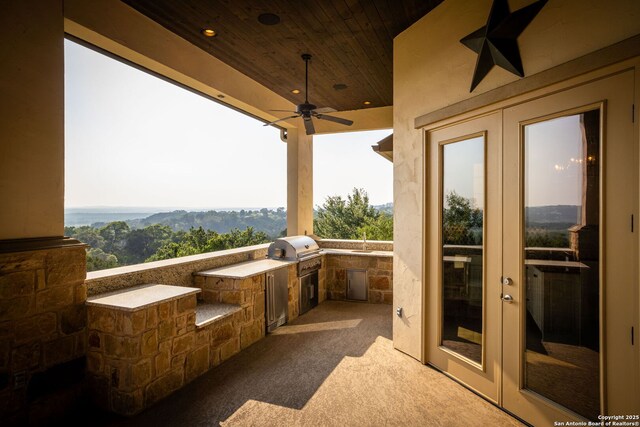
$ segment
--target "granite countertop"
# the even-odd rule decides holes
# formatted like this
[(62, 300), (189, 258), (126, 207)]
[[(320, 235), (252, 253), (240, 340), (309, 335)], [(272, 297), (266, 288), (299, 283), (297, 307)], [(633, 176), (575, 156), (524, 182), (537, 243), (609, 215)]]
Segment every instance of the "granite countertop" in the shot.
[(377, 257), (393, 257), (393, 251), (370, 250), (364, 251), (356, 249), (336, 249), (326, 248), (321, 250), (321, 254), (334, 255), (362, 256)]
[(196, 327), (203, 327), (216, 321), (225, 318), (238, 311), (242, 310), (241, 306), (233, 304), (215, 303), (201, 303), (196, 306)]
[(147, 307), (159, 303), (169, 301), (193, 294), (199, 293), (201, 290), (197, 288), (156, 284), (147, 284), (98, 295), (88, 298), (86, 305), (90, 306), (105, 307), (127, 311), (132, 311)]
[(223, 278), (242, 279), (261, 274), (293, 264), (297, 263), (297, 261), (273, 260), (275, 259), (264, 258), (266, 259), (254, 260), (240, 263), (209, 270), (194, 273), (194, 275), (202, 276)]

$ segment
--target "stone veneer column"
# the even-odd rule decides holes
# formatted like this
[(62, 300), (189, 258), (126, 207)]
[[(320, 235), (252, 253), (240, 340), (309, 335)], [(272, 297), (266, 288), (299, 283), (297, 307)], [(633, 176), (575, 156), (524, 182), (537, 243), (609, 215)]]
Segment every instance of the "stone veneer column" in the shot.
[[(26, 248), (41, 245), (42, 249), (0, 253), (0, 418), (1, 423), (14, 424), (37, 423), (54, 416), (63, 414), (82, 394), (85, 365), (86, 343), (86, 313), (85, 304), (87, 292), (84, 282), (86, 274), (85, 246), (72, 239), (48, 239), (35, 241), (0, 242), (0, 252), (8, 248)], [(50, 247), (60, 243), (68, 245), (60, 247)]]

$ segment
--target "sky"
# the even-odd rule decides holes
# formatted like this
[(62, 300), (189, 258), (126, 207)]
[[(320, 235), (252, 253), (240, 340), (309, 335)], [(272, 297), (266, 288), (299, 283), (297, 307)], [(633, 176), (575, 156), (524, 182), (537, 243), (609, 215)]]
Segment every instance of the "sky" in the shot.
[[(557, 205), (582, 205), (582, 165), (579, 160), (583, 157), (582, 146), (582, 134), (579, 114), (526, 125), (524, 130), (525, 206), (530, 207)], [(460, 195), (471, 200), (476, 207), (482, 208), (484, 195), (484, 141), (482, 136), (444, 145), (444, 195), (454, 190)]]
[[(286, 207), (286, 144), (279, 139), (279, 130), (217, 103), (65, 39), (65, 207), (166, 207), (188, 209)], [(354, 187), (366, 188), (374, 205), (392, 202), (392, 164), (372, 151), (370, 146), (392, 131), (382, 131), (314, 136), (314, 205), (321, 204), (328, 195), (346, 195)]]
[(580, 115), (572, 115), (525, 126), (525, 206), (566, 205), (582, 205), (582, 165), (576, 162), (583, 156), (582, 149), (582, 137), (580, 119)]
[(329, 196), (339, 195), (345, 198), (352, 193), (353, 188), (361, 188), (366, 189), (371, 205), (379, 205), (393, 202), (393, 164), (372, 150), (371, 146), (392, 133), (392, 129), (384, 130), (314, 136), (314, 206), (321, 206)]
[(484, 205), (484, 137), (477, 137), (469, 139), (447, 144), (443, 148), (443, 197), (455, 191), (459, 195), (468, 199), (472, 202), (472, 206), (479, 209), (483, 209)]

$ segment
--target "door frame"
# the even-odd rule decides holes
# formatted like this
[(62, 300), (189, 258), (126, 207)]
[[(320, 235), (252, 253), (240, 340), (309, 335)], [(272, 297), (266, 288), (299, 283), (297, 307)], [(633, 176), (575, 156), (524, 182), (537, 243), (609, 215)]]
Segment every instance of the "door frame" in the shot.
[[(635, 88), (633, 94), (634, 103), (638, 106), (640, 97), (640, 56), (587, 73), (569, 78), (512, 98), (477, 108), (476, 110), (463, 112), (459, 115), (433, 122), (417, 128), (423, 134), (423, 189), (422, 193), (424, 210), (423, 217), (423, 230), (422, 241), (424, 266), (422, 275), (423, 283), (423, 305), (425, 312), (423, 319), (423, 345), (424, 363), (427, 363), (430, 336), (429, 327), (430, 318), (428, 310), (429, 304), (429, 269), (431, 252), (430, 247), (430, 229), (429, 224), (434, 213), (429, 210), (430, 175), (429, 132), (441, 129), (496, 112), (524, 103), (603, 79), (631, 70), (635, 73)], [(640, 141), (638, 125), (638, 110), (636, 106), (635, 121), (633, 135), (633, 143), (636, 148), (634, 154), (634, 171), (635, 179), (634, 183), (637, 187), (639, 183), (638, 170), (639, 165), (638, 150), (637, 146)], [(640, 299), (640, 291), (638, 285), (640, 272), (636, 265), (633, 274), (636, 291), (636, 296), (631, 304), (635, 304), (635, 339), (638, 344), (638, 327)], [(607, 349), (602, 337), (600, 364), (606, 363)], [(600, 333), (601, 337), (605, 336), (606, 331), (602, 320), (606, 313), (601, 306)], [(638, 237), (634, 236), (634, 251), (637, 256), (636, 260), (640, 259)], [(607, 400), (608, 395), (605, 387), (602, 399), (602, 405), (608, 404)], [(636, 194), (633, 206), (637, 219), (638, 203), (638, 198)], [(604, 191), (605, 171), (601, 169), (601, 187)], [(601, 211), (603, 211), (606, 201), (601, 193)], [(601, 252), (605, 251), (605, 240), (601, 237)], [(604, 294), (601, 289), (600, 305), (604, 305)], [(605, 377), (605, 368), (601, 367), (601, 382)], [(605, 139), (602, 137), (600, 151), (604, 150)], [(502, 405), (502, 392), (500, 392), (499, 404)], [(601, 132), (605, 133), (606, 125), (605, 122)], [(604, 224), (605, 217), (601, 216), (600, 222)], [(599, 276), (604, 275), (604, 264)], [(604, 286), (602, 278), (599, 286)], [(499, 174), (502, 181), (502, 169)], [(602, 225), (601, 235), (605, 229)], [(600, 168), (605, 168), (603, 162)]]
[[(504, 345), (503, 362), (503, 372), (508, 374), (503, 382), (505, 409), (515, 413), (520, 412), (551, 421), (563, 418), (584, 421), (583, 417), (534, 392), (524, 389), (524, 317), (527, 311), (522, 308), (525, 277), (523, 247), (524, 203), (524, 129), (526, 125), (599, 108), (600, 122), (599, 172), (600, 176), (599, 265), (599, 318), (600, 414), (607, 414), (610, 409), (619, 415), (619, 409), (609, 407), (608, 400), (611, 396), (608, 389), (613, 366), (606, 360), (615, 356), (607, 352), (614, 337), (621, 341), (619, 328), (623, 327), (613, 315), (608, 317), (607, 300), (621, 285), (609, 277), (619, 271), (609, 267), (615, 255), (607, 243), (615, 232), (621, 240), (637, 241), (637, 236), (629, 236), (628, 229), (623, 232), (614, 228), (613, 217), (609, 214), (624, 196), (607, 200), (607, 188), (620, 183), (621, 178), (613, 173), (637, 177), (637, 161), (627, 164), (621, 163), (619, 168), (606, 168), (609, 159), (631, 150), (633, 143), (633, 133), (630, 117), (625, 114), (627, 89), (633, 86), (634, 78), (633, 72), (623, 71), (609, 76), (504, 109), (504, 159), (505, 175), (513, 178), (505, 181), (504, 194), (517, 194), (517, 200), (505, 198), (504, 216), (514, 218), (511, 223), (505, 223), (505, 232), (515, 237), (504, 243), (503, 267), (505, 275), (514, 278), (516, 288), (509, 289), (514, 293), (516, 305), (503, 304), (503, 331), (505, 344), (510, 338), (518, 344), (511, 346)], [(637, 324), (638, 303), (629, 297), (631, 307), (623, 306), (623, 311), (632, 312)], [(624, 215), (637, 213), (637, 200), (632, 207), (625, 208)], [(638, 182), (634, 180), (631, 193), (636, 197)], [(632, 387), (638, 388), (638, 366), (632, 374), (636, 376), (636, 384)], [(616, 347), (616, 358), (620, 357), (623, 347)], [(630, 244), (632, 257), (637, 249), (636, 244)], [(628, 275), (634, 277), (637, 289), (637, 274), (629, 271)], [(638, 347), (625, 351), (634, 351), (637, 360)], [(631, 108), (634, 99), (630, 96), (628, 107)], [(517, 360), (509, 356), (517, 352)], [(629, 226), (626, 220), (620, 228)], [(624, 330), (624, 337), (628, 339), (628, 332)], [(634, 157), (638, 153), (627, 153)], [(627, 270), (634, 268), (628, 265)]]
[[(426, 190), (425, 207), (426, 218), (425, 227), (427, 235), (433, 238), (425, 246), (425, 254), (434, 254), (435, 258), (425, 258), (429, 271), (425, 276), (425, 283), (437, 283), (434, 288), (425, 289), (425, 304), (427, 324), (424, 354), (425, 362), (442, 371), (445, 364), (449, 367), (448, 375), (471, 388), (486, 399), (496, 404), (501, 404), (500, 366), (501, 334), (489, 333), (488, 325), (497, 326), (501, 324), (501, 313), (500, 306), (495, 300), (500, 291), (497, 284), (500, 267), (488, 260), (490, 256), (500, 257), (502, 252), (501, 236), (489, 235), (487, 230), (497, 230), (501, 228), (502, 216), (501, 209), (489, 209), (502, 197), (499, 158), (488, 156), (489, 150), (501, 150), (502, 130), (501, 131), (502, 114), (499, 110), (430, 131), (425, 133), (427, 166), (438, 163), (437, 170), (427, 167), (426, 171), (427, 187), (435, 191)], [(443, 256), (442, 243), (442, 225), (443, 177), (443, 146), (473, 138), (483, 136), (484, 169), (483, 196), (483, 235), (482, 346), (480, 363), (465, 357), (442, 345), (442, 262)], [(428, 309), (432, 304), (435, 310)]]

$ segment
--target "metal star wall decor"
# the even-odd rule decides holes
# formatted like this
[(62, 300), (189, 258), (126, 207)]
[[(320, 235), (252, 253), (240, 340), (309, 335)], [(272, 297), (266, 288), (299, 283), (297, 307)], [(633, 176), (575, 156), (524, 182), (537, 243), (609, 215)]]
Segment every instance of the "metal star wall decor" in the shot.
[(517, 42), (517, 38), (545, 5), (548, 0), (539, 0), (512, 13), (510, 12), (507, 0), (494, 0), (491, 9), (486, 25), (463, 38), (460, 42), (478, 54), (477, 60), (471, 86), (471, 93), (495, 65), (513, 73), (520, 77), (524, 77), (522, 62)]

